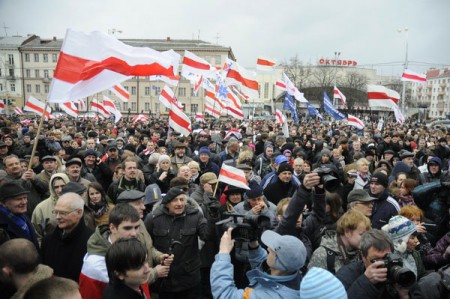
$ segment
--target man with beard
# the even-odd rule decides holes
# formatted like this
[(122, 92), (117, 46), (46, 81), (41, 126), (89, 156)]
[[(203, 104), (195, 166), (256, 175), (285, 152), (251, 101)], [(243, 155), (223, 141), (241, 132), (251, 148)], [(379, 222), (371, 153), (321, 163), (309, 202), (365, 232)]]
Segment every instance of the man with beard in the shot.
[(111, 201), (115, 204), (119, 195), (126, 190), (138, 190), (144, 192), (146, 187), (145, 182), (137, 178), (138, 169), (137, 168), (137, 162), (132, 159), (127, 159), (123, 164), (124, 173), (122, 177), (118, 181), (114, 182), (110, 185), (108, 189), (107, 194)]
[(97, 155), (96, 151), (91, 149), (87, 149), (84, 154), (84, 164), (82, 168), (82, 172), (92, 174), (95, 178), (102, 186), (104, 190), (107, 190), (112, 181), (113, 176), (114, 172), (108, 167), (102, 161)]
[(272, 183), (267, 186), (264, 190), (264, 194), (269, 201), (276, 205), (277, 205), (280, 200), (287, 197), (291, 197), (299, 186), (298, 181), (292, 178), (293, 174), (293, 169), (291, 165), (287, 162), (280, 164), (277, 171), (277, 179)]
[(178, 172), (179, 167), (180, 167), (186, 164), (193, 160), (185, 155), (186, 151), (186, 145), (183, 143), (179, 142), (175, 142), (173, 145), (174, 150), (174, 154), (172, 158), (170, 160), (173, 172)]

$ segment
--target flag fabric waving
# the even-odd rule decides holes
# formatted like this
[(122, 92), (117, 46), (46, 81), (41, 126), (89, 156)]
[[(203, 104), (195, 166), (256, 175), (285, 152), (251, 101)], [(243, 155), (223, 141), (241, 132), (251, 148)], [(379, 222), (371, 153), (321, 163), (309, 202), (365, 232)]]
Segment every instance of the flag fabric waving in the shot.
[(257, 60), (256, 67), (257, 70), (264, 72), (269, 72), (273, 71), (276, 65), (276, 61), (272, 59), (261, 57), (260, 56)]
[(3, 99), (0, 99), (0, 113), (2, 113), (5, 105), (4, 106), (4, 102)]
[(229, 166), (224, 163), (223, 163), (221, 168), (219, 174), (218, 180), (227, 184), (230, 185), (240, 188), (248, 190), (250, 190), (243, 170), (230, 166)]
[(186, 116), (183, 112), (176, 104), (172, 102), (171, 104), (171, 108), (169, 112), (169, 124), (175, 131), (180, 133), (185, 136), (188, 136), (192, 131), (191, 122), (188, 116)]
[(226, 74), (225, 82), (229, 85), (235, 85), (240, 87), (242, 92), (251, 98), (259, 98), (258, 83), (256, 79), (256, 74), (247, 70), (239, 65), (238, 63), (234, 62), (230, 62), (231, 64)]
[(170, 109), (171, 107), (171, 105), (174, 101), (174, 94), (171, 88), (166, 85), (161, 92), (159, 97), (159, 101), (167, 108)]
[[(45, 107), (45, 103), (42, 102), (32, 96), (30, 96), (27, 102), (24, 107), (24, 110), (27, 111), (35, 113), (39, 115), (42, 115), (44, 111)], [(52, 107), (48, 106), (47, 107), (45, 115), (45, 120), (49, 120), (50, 118), (51, 108)]]
[(165, 83), (175, 87), (178, 85), (180, 78), (180, 76), (179, 75), (173, 76), (153, 75), (155, 76), (149, 76), (149, 81), (161, 81), (165, 82)]
[(295, 123), (297, 123), (299, 120), (298, 115), (296, 109), (296, 104), (293, 96), (288, 93), (286, 93), (285, 96), (284, 104), (283, 105), (283, 109), (288, 110), (290, 111)]
[(74, 102), (67, 102), (63, 103), (59, 103), (59, 107), (67, 114), (73, 117), (78, 117), (79, 111), (77, 107), (76, 107)]
[(346, 116), (336, 109), (330, 100), (328, 96), (324, 90), (323, 94), (324, 100), (324, 109), (330, 116), (336, 120), (341, 120), (345, 118), (345, 117)]
[(404, 117), (398, 106), (394, 106), (392, 107), (391, 107), (394, 112), (395, 118), (396, 116), (396, 121), (401, 124), (403, 124), (404, 120)]
[(278, 89), (282, 91), (286, 91), (287, 90), (286, 85), (283, 81), (279, 80), (277, 80), (275, 86)]
[(81, 111), (85, 111), (87, 110), (87, 106), (84, 100), (80, 99), (74, 102), (78, 104), (78, 109)]
[(105, 96), (103, 96), (103, 105), (105, 109), (106, 110), (110, 113), (114, 115), (114, 122), (116, 123), (122, 118), (122, 114), (121, 113), (116, 107), (113, 101), (107, 97)]
[(112, 36), (98, 31), (87, 33), (79, 32), (68, 29), (62, 46), (52, 82), (48, 98), (48, 102), (66, 102), (83, 98), (107, 89), (128, 79), (133, 76), (146, 76), (157, 75), (174, 76), (178, 68), (179, 55), (172, 50), (163, 52), (159, 52), (149, 48), (139, 47), (132, 47), (123, 43)]
[(104, 105), (97, 100), (98, 99), (93, 99), (91, 102), (91, 109), (94, 113), (95, 112), (99, 113), (105, 117), (107, 117), (110, 113), (105, 109)]
[(308, 102), (304, 96), (292, 82), (289, 78), (284, 72), (283, 75), (283, 80), (286, 87), (286, 92), (297, 100), (301, 102)]
[(203, 76), (201, 75), (200, 74), (199, 79), (197, 82), (196, 81), (194, 85), (193, 92), (194, 96), (197, 96), (199, 90), (202, 84), (203, 80)]
[(311, 103), (307, 102), (307, 104), (308, 114), (312, 116), (317, 116), (321, 119), (323, 119), (323, 116), (321, 114)]
[(149, 116), (141, 114), (139, 114), (137, 115), (132, 118), (132, 122), (140, 122), (147, 121), (149, 120)]
[(239, 120), (243, 120), (244, 119), (244, 115), (242, 109), (239, 108), (233, 105), (226, 105), (225, 110), (228, 115)]
[(117, 84), (113, 88), (109, 89), (123, 102), (128, 102), (130, 97), (129, 93), (121, 84)]
[(212, 74), (212, 73), (216, 71), (216, 68), (215, 68), (204, 59), (199, 57), (196, 55), (186, 50), (185, 51), (183, 59), (182, 72), (183, 76), (189, 76), (190, 74), (194, 74), (207, 76)]
[(392, 90), (380, 85), (367, 85), (368, 97), (368, 103), (370, 107), (387, 107), (391, 108), (398, 105), (398, 103), (400, 96), (397, 91)]
[(201, 113), (196, 113), (195, 117), (195, 121), (198, 122), (205, 122), (205, 119), (203, 114)]
[(346, 105), (346, 98), (344, 94), (335, 86), (334, 87), (334, 99), (340, 99), (343, 105)]
[(363, 121), (356, 117), (352, 115), (348, 114), (347, 118), (348, 122), (348, 125), (353, 126), (360, 130), (362, 130), (365, 126), (363, 122)]
[(408, 69), (405, 69), (402, 75), (401, 81), (408, 81), (422, 83), (426, 83), (427, 80), (426, 75), (427, 74), (423, 74), (415, 72), (414, 72)]
[(207, 102), (205, 102), (205, 107), (204, 105), (205, 113), (206, 113), (210, 114), (212, 117), (219, 119), (221, 114), (221, 110), (220, 112), (217, 108), (219, 107), (212, 107), (214, 106)]
[(283, 114), (279, 109), (276, 109), (276, 123), (280, 123), (278, 124), (282, 125), (286, 122), (286, 118)]
[(19, 115), (23, 115), (24, 114), (22, 110), (18, 107), (15, 107), (14, 110), (15, 113)]

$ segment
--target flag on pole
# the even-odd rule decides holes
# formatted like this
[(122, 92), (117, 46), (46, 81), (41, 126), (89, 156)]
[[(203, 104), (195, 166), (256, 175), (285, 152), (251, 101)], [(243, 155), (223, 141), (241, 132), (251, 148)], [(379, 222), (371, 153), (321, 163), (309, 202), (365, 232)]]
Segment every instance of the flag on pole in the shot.
[(82, 99), (80, 99), (74, 102), (78, 104), (78, 107), (79, 111), (85, 111), (87, 110), (87, 106), (84, 100)]
[[(39, 115), (42, 115), (44, 111), (45, 107), (45, 103), (42, 102), (32, 96), (30, 96), (27, 102), (24, 107), (24, 110), (27, 111), (35, 113)], [(52, 107), (48, 106), (47, 107), (44, 120), (49, 120), (50, 118), (51, 108)]]
[(235, 85), (240, 87), (242, 92), (251, 98), (255, 98), (255, 99), (259, 98), (258, 83), (256, 79), (256, 74), (247, 70), (239, 65), (239, 64), (233, 61), (226, 75), (225, 82), (229, 85)]
[(105, 109), (106, 110), (110, 113), (114, 115), (114, 122), (116, 123), (122, 118), (122, 114), (121, 113), (116, 107), (113, 101), (107, 97), (105, 96), (103, 96), (103, 105)]
[(15, 107), (14, 110), (15, 113), (19, 115), (23, 115), (24, 114), (22, 110), (18, 107)]
[(176, 104), (172, 102), (171, 104), (171, 108), (169, 112), (169, 126), (174, 129), (174, 131), (178, 132), (185, 136), (188, 136), (192, 131), (191, 122), (188, 116), (186, 116), (183, 112)]
[(186, 50), (185, 51), (183, 59), (182, 72), (183, 76), (189, 76), (189, 74), (194, 74), (207, 76), (212, 74), (212, 73), (216, 71), (216, 68), (209, 64), (205, 59), (201, 58), (194, 54)]
[(243, 170), (230, 166), (229, 166), (224, 163), (223, 163), (221, 168), (219, 174), (218, 180), (227, 184), (230, 185), (240, 188), (248, 190), (250, 190)]
[(117, 84), (113, 88), (109, 89), (123, 102), (128, 102), (130, 97), (129, 93), (121, 84)]
[(261, 57), (260, 56), (257, 60), (256, 67), (257, 70), (264, 72), (269, 72), (273, 71), (276, 65), (276, 61), (272, 59)]
[(97, 31), (89, 33), (78, 32), (68, 29), (62, 46), (52, 82), (48, 98), (48, 102), (68, 102), (89, 96), (101, 91), (106, 90), (134, 76), (145, 76), (158, 75), (173, 76), (178, 68), (179, 54), (173, 51), (160, 52), (144, 47), (133, 47), (125, 44), (110, 35)]
[(221, 100), (217, 97), (215, 92), (206, 91), (205, 100), (205, 104), (207, 103), (211, 105), (214, 109), (215, 110), (219, 111), (220, 114), (225, 107), (225, 106)]
[(288, 110), (290, 111), (295, 123), (297, 123), (299, 120), (298, 115), (296, 109), (296, 103), (293, 96), (288, 93), (286, 93), (284, 102), (283, 109)]
[(67, 114), (73, 117), (78, 117), (79, 111), (77, 107), (76, 107), (74, 102), (67, 102), (63, 103), (59, 103), (59, 107)]
[(196, 113), (195, 117), (195, 121), (198, 122), (205, 122), (205, 119), (203, 114), (201, 113)]
[(286, 122), (286, 118), (283, 114), (279, 109), (276, 109), (276, 123), (280, 123), (278, 124), (282, 125)]
[(363, 122), (363, 121), (356, 117), (352, 115), (348, 114), (347, 118), (348, 122), (348, 125), (353, 126), (360, 130), (362, 130), (365, 126)]
[(229, 102), (235, 107), (241, 110), (242, 104), (239, 98), (229, 89), (227, 94), (227, 98), (228, 102)]
[(4, 108), (4, 103), (3, 99), (0, 99), (0, 113), (2, 113)]
[(205, 102), (205, 107), (204, 105), (205, 113), (211, 114), (210, 115), (213, 117), (219, 119), (221, 114), (221, 111), (218, 110), (217, 107), (212, 107), (214, 106), (207, 102)]
[(203, 80), (203, 76), (201, 75), (200, 75), (199, 79), (194, 85), (193, 92), (194, 96), (197, 96), (199, 90), (202, 84)]
[(346, 98), (344, 94), (335, 86), (334, 87), (334, 99), (340, 99), (343, 105), (346, 105)]
[(230, 116), (234, 118), (239, 120), (243, 120), (244, 119), (244, 115), (242, 109), (239, 108), (233, 105), (227, 105), (225, 108), (226, 113)]
[(330, 100), (328, 96), (324, 90), (323, 94), (324, 100), (324, 109), (330, 116), (336, 120), (341, 120), (345, 118), (345, 117), (346, 116), (336, 109)]
[(248, 96), (239, 91), (236, 87), (232, 86), (230, 86), (230, 89), (238, 96), (242, 99), (244, 100), (248, 100), (249, 98)]
[(396, 121), (401, 124), (403, 124), (404, 120), (404, 117), (398, 106), (393, 106), (391, 107), (394, 112), (395, 118), (396, 116)]
[(402, 75), (401, 81), (408, 81), (422, 83), (426, 83), (427, 79), (425, 74), (414, 72), (408, 69), (405, 69)]
[(297, 101), (304, 102), (308, 102), (303, 93), (301, 93), (298, 89), (292, 82), (284, 72), (283, 74), (283, 78), (286, 88), (286, 92), (290, 95), (294, 97)]
[(105, 117), (107, 117), (110, 113), (105, 109), (104, 105), (97, 100), (98, 99), (93, 99), (91, 102), (91, 109), (94, 113), (95, 112), (99, 113)]
[(179, 75), (173, 76), (153, 75), (155, 76), (149, 76), (149, 81), (161, 81), (165, 82), (165, 83), (175, 87), (178, 85), (180, 78), (180, 76)]
[(147, 121), (149, 120), (149, 116), (141, 114), (139, 114), (137, 115), (132, 118), (132, 122), (142, 122)]
[(391, 108), (398, 105), (400, 97), (399, 93), (395, 91), (380, 85), (367, 85), (368, 95), (368, 101), (369, 107), (387, 107)]
[(323, 116), (321, 114), (311, 103), (307, 102), (307, 104), (308, 114), (312, 116), (317, 116), (321, 119), (323, 119)]
[(174, 94), (171, 88), (166, 85), (161, 92), (159, 97), (159, 101), (167, 108), (170, 109), (171, 107), (171, 105), (174, 101)]
[(278, 89), (282, 91), (286, 91), (286, 89), (287, 91), (286, 84), (280, 80), (277, 80), (275, 86)]

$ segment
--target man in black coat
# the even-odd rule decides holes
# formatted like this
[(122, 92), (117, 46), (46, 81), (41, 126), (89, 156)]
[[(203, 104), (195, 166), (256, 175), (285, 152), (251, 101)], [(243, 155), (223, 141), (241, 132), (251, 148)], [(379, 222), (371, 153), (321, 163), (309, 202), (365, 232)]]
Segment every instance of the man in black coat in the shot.
[(94, 231), (85, 226), (83, 215), (84, 200), (81, 196), (75, 193), (66, 193), (59, 198), (56, 204), (54, 211), (57, 223), (57, 227), (54, 232), (48, 235), (43, 239), (42, 244), (41, 253), (42, 263), (47, 265), (54, 269), (54, 275), (78, 281), (83, 263), (83, 258), (87, 251), (87, 242)]

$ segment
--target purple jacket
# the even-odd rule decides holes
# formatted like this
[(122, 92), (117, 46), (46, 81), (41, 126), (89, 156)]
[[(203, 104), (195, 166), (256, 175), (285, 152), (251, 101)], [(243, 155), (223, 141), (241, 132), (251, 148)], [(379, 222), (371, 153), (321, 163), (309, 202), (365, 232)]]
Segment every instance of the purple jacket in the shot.
[(445, 235), (437, 242), (435, 247), (425, 256), (423, 260), (424, 264), (427, 269), (438, 269), (444, 266), (449, 263), (450, 263), (450, 256), (446, 258), (444, 258), (444, 254), (446, 250), (447, 247), (450, 246), (450, 232), (449, 232)]

